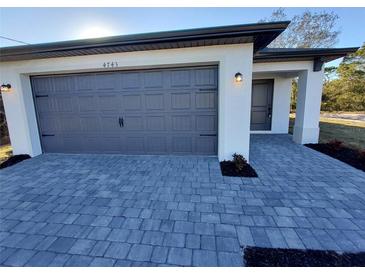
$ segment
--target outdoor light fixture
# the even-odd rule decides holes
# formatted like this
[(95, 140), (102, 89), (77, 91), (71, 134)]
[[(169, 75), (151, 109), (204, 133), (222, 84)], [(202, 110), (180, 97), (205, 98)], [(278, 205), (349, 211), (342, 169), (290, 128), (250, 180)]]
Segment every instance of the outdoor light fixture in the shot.
[(243, 80), (243, 75), (239, 72), (238, 71), (235, 75), (235, 81), (238, 82), (242, 82)]
[(1, 87), (1, 92), (6, 92), (10, 91), (11, 87), (11, 85), (9, 84), (2, 84)]

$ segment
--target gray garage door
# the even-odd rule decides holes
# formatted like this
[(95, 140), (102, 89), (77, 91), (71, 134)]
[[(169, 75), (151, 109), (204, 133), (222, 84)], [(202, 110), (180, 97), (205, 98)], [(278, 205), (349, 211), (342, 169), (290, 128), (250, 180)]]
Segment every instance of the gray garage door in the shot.
[(217, 154), (217, 67), (184, 68), (75, 74), (44, 76), (35, 76), (31, 78), (43, 151), (48, 152), (89, 153), (157, 154), (192, 154), (213, 155)]

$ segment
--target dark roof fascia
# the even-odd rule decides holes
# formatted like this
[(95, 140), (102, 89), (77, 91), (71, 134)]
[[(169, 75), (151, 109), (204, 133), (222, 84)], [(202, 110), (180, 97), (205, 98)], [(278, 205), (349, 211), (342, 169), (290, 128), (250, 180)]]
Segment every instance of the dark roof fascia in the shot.
[(0, 48), (0, 61), (6, 61), (7, 57), (12, 57), (12, 60), (25, 60), (24, 56), (46, 53), (56, 53), (77, 50), (95, 49), (99, 48), (129, 45), (138, 45), (170, 42), (191, 41), (205, 39), (212, 39), (251, 36), (255, 39), (251, 40), (255, 43), (256, 36), (263, 35), (267, 35), (266, 39), (260, 39), (260, 43), (255, 44), (255, 51), (267, 46), (273, 40), (284, 31), (290, 22), (288, 21), (264, 23), (253, 24), (235, 25), (183, 30), (136, 34), (89, 39), (76, 40), (20, 46)]
[(254, 57), (254, 63), (267, 62), (273, 62), (294, 61), (317, 60), (324, 62), (329, 62), (355, 52), (360, 48), (358, 47), (350, 47), (348, 48), (325, 48), (303, 49), (284, 49), (266, 48), (257, 52)]

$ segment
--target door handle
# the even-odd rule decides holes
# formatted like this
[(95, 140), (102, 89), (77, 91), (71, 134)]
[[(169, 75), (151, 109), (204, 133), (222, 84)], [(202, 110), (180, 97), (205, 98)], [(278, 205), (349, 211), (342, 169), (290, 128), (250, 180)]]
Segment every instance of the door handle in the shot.
[(119, 117), (119, 122), (118, 120), (119, 124), (120, 127), (124, 127), (124, 121), (123, 117)]

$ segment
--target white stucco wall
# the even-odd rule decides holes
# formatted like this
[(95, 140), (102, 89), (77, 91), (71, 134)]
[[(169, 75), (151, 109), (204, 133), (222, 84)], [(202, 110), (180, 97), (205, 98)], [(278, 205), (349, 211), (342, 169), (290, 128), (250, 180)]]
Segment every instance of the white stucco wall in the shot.
[[(42, 154), (29, 78), (30, 75), (93, 71), (102, 71), (106, 69), (102, 66), (104, 62), (118, 62), (118, 69), (130, 69), (169, 66), (209, 64), (219, 64), (218, 133), (218, 154), (219, 160), (230, 159), (233, 153), (239, 153), (249, 160), (250, 116), (253, 44), (243, 44), (241, 45), (229, 45), (161, 50), (72, 57), (0, 63), (0, 82), (12, 84), (12, 91), (8, 93), (3, 93), (4, 102), (11, 142), (15, 154), (26, 153), (33, 156)], [(237, 84), (234, 80), (235, 72), (241, 72), (244, 78), (244, 82)]]
[[(324, 75), (323, 69), (317, 72), (313, 71), (313, 61), (293, 61), (291, 62), (279, 62), (257, 63), (253, 64), (253, 74), (258, 76), (256, 77), (267, 77), (271, 75), (280, 75), (280, 77), (287, 78), (299, 77), (298, 84), (298, 92), (296, 116), (293, 137), (294, 141), (301, 144), (312, 143), (317, 143), (319, 135), (319, 124), (321, 100)], [(290, 103), (290, 97), (285, 100), (281, 98), (283, 101), (279, 106), (286, 108), (281, 111), (281, 117), (279, 127), (283, 129), (284, 125), (284, 112), (287, 112), (287, 99)], [(287, 89), (289, 83), (282, 83), (281, 89)], [(279, 121), (277, 118), (273, 119), (273, 124)], [(274, 91), (274, 102), (275, 100), (275, 89)], [(275, 111), (273, 105), (273, 116)]]
[(324, 70), (322, 67), (322, 71), (314, 72), (310, 70), (301, 72), (299, 73), (298, 86), (298, 96), (297, 103), (296, 116), (293, 135), (293, 140), (297, 143), (302, 144), (313, 143), (317, 143), (319, 138), (319, 123), (321, 102), (322, 92), (324, 77)]

